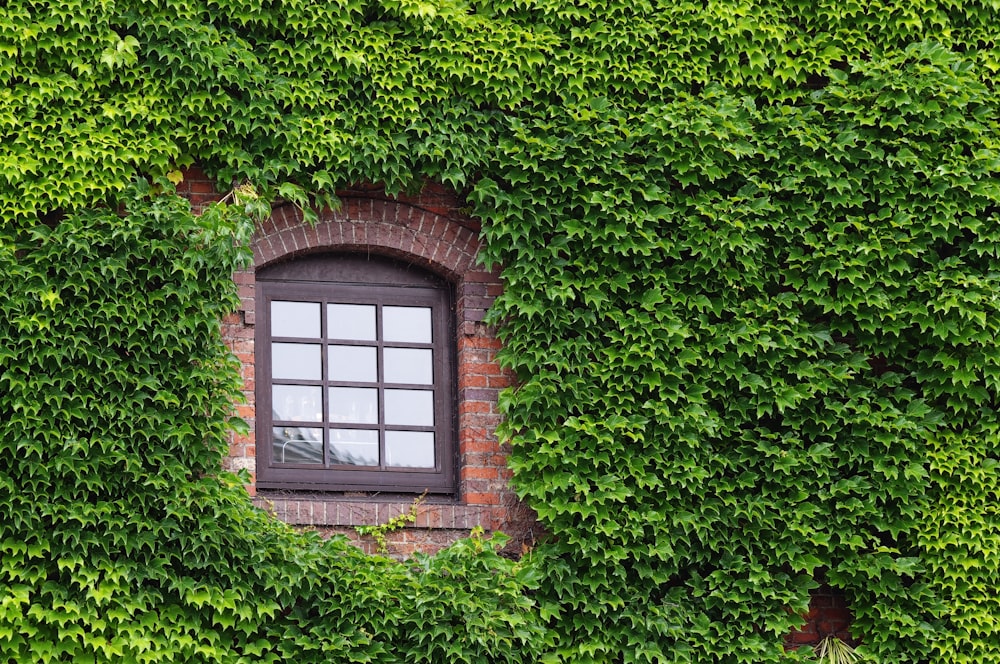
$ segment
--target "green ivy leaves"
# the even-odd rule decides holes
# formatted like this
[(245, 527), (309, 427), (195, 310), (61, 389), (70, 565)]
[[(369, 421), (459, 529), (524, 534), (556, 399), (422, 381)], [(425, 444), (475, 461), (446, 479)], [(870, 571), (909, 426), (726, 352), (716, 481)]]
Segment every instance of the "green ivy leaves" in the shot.
[[(11, 2), (0, 17), (0, 519), (0, 650), (29, 660), (263, 661), (357, 661), (778, 662), (799, 657), (781, 646), (819, 578), (848, 591), (866, 651), (885, 662), (997, 660), (995, 613), (998, 281), (1000, 134), (997, 123), (998, 9), (992, 2), (607, 2), (254, 1)], [(309, 210), (356, 181), (383, 182), (391, 193), (419, 185), (426, 177), (460, 189), (483, 224), (484, 262), (503, 266), (506, 290), (491, 314), (505, 337), (501, 358), (521, 380), (502, 400), (515, 483), (555, 541), (519, 565), (500, 559), (480, 541), (404, 567), (289, 533), (250, 510), (234, 479), (218, 477), (237, 379), (216, 327), (235, 302), (229, 275), (245, 256), (249, 214), (277, 196)], [(251, 181), (263, 193), (197, 216), (168, 190), (170, 174), (196, 161), (225, 183)]]
[(461, 543), (438, 558), (404, 564), (365, 555), (340, 538), (328, 542), (296, 533), (251, 506), (240, 479), (221, 472), (234, 403), (242, 386), (237, 368), (218, 331), (221, 318), (238, 304), (231, 272), (247, 262), (256, 199), (246, 187), (235, 193), (236, 204), (212, 204), (195, 216), (186, 200), (141, 182), (126, 189), (120, 209), (90, 209), (24, 228), (5, 225), (0, 306), (0, 473), (0, 652), (22, 661), (284, 661), (327, 662), (332, 652), (345, 661), (532, 661), (545, 635), (528, 595), (524, 567), (495, 553), (502, 540)]
[[(738, 631), (750, 604), (780, 624), (781, 607), (801, 605), (817, 570), (854, 595), (867, 649), (888, 661), (916, 661), (947, 633), (940, 661), (973, 648), (980, 657), (996, 656), (987, 638), (959, 637), (940, 621), (941, 601), (980, 603), (959, 584), (931, 584), (926, 566), (933, 557), (916, 542), (933, 503), (926, 445), (941, 427), (974, 428), (996, 396), (978, 377), (993, 361), (996, 252), (980, 253), (996, 232), (995, 166), (972, 155), (976, 145), (996, 145), (997, 128), (979, 105), (996, 106), (977, 74), (940, 46), (920, 43), (869, 63), (860, 62), (797, 102), (770, 106), (711, 86), (690, 100), (681, 95), (627, 123), (623, 108), (603, 109), (602, 123), (585, 129), (564, 109), (550, 111), (547, 122), (513, 124), (504, 153), (505, 177), (482, 181), (480, 213), (493, 221), (485, 230), (509, 281), (495, 318), (506, 322), (504, 359), (524, 380), (506, 399), (516, 483), (563, 542), (559, 555), (595, 571), (591, 588), (555, 576), (550, 596), (564, 599), (603, 592), (650, 607), (668, 582), (683, 616), (723, 626), (735, 648), (717, 647), (692, 661), (778, 661), (782, 651), (754, 646), (751, 635)], [(564, 658), (584, 643), (614, 653), (628, 651), (626, 626), (609, 626), (604, 604), (580, 607), (557, 629), (570, 640)], [(664, 641), (686, 652), (696, 650), (708, 634), (676, 632)], [(627, 432), (600, 425), (636, 417)], [(954, 278), (970, 285), (965, 296), (949, 285)]]

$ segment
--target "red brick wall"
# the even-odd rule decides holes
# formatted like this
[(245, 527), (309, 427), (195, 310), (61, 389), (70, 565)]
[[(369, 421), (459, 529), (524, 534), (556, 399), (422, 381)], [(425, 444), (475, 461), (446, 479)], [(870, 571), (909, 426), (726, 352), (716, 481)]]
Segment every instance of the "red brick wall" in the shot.
[[(254, 367), (255, 269), (308, 253), (339, 251), (369, 252), (415, 263), (448, 279), (455, 286), (457, 331), (458, 494), (449, 498), (428, 497), (421, 501), (415, 524), (388, 535), (389, 553), (403, 557), (416, 551), (433, 552), (480, 526), (487, 534), (500, 530), (512, 537), (509, 549), (514, 553), (533, 541), (539, 530), (532, 512), (521, 503), (510, 488), (505, 450), (493, 434), (501, 416), (497, 410), (498, 393), (511, 384), (511, 376), (494, 361), (499, 344), (493, 329), (482, 322), (487, 309), (502, 287), (497, 273), (487, 271), (477, 263), (479, 223), (461, 213), (461, 200), (440, 185), (429, 185), (416, 196), (395, 198), (387, 196), (379, 186), (360, 186), (338, 193), (343, 204), (339, 211), (326, 211), (315, 226), (304, 223), (298, 210), (290, 204), (276, 208), (272, 216), (259, 227), (253, 241), (254, 267), (234, 275), (241, 297), (241, 310), (223, 321), (223, 335), (241, 363), (246, 403), (237, 406), (238, 414), (250, 424), (251, 434), (232, 438), (228, 463), (230, 470), (245, 469), (254, 478), (256, 466), (256, 440), (254, 432), (255, 371)], [(358, 538), (355, 526), (378, 525), (409, 511), (415, 496), (257, 491), (252, 483), (248, 488), (256, 503), (290, 524), (315, 528), (325, 533), (344, 533), (370, 551), (372, 538)], [(211, 182), (198, 170), (189, 170), (178, 189), (198, 207), (219, 198)]]
[(790, 649), (815, 646), (825, 637), (831, 635), (851, 644), (856, 643), (849, 631), (853, 618), (847, 599), (843, 591), (824, 585), (812, 592), (809, 610), (805, 616), (806, 624), (800, 629), (789, 634), (786, 640), (786, 647)]

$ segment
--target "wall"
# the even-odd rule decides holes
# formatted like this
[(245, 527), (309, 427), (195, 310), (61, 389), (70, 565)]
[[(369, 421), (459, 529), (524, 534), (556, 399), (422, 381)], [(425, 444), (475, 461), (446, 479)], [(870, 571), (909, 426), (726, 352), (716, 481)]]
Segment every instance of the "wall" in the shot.
[[(495, 363), (495, 354), (500, 345), (493, 329), (482, 321), (487, 309), (502, 287), (498, 275), (478, 265), (478, 223), (461, 214), (459, 199), (441, 187), (431, 185), (418, 195), (392, 199), (378, 187), (360, 187), (339, 192), (343, 207), (338, 212), (326, 211), (314, 227), (304, 222), (297, 208), (287, 205), (276, 208), (271, 218), (261, 225), (253, 240), (254, 266), (233, 276), (240, 289), (241, 310), (223, 320), (223, 335), (241, 363), (246, 403), (238, 406), (239, 415), (250, 424), (250, 435), (233, 437), (228, 463), (231, 470), (245, 469), (253, 479), (256, 470), (254, 330), (255, 320), (255, 269), (307, 253), (335, 251), (369, 252), (412, 262), (449, 279), (454, 285), (457, 329), (458, 494), (447, 498), (428, 497), (421, 500), (415, 524), (388, 535), (389, 553), (403, 557), (416, 551), (433, 552), (480, 526), (488, 534), (498, 530), (512, 536), (508, 549), (514, 555), (533, 542), (539, 531), (533, 513), (518, 500), (510, 487), (505, 450), (493, 434), (500, 418), (497, 408), (498, 393), (511, 384), (511, 376)], [(371, 537), (360, 538), (354, 527), (381, 524), (400, 514), (409, 512), (415, 498), (411, 495), (385, 495), (258, 491), (253, 483), (247, 487), (257, 504), (290, 524), (318, 529), (324, 533), (343, 533), (368, 550), (375, 547)], [(180, 189), (197, 207), (217, 198), (212, 184), (199, 170), (188, 171)]]
[[(379, 186), (364, 186), (338, 192), (344, 205), (338, 212), (325, 212), (316, 226), (307, 225), (293, 206), (280, 206), (254, 237), (254, 267), (233, 275), (241, 294), (241, 310), (223, 320), (223, 335), (241, 362), (246, 403), (238, 407), (239, 413), (250, 425), (250, 435), (233, 437), (228, 467), (247, 470), (252, 478), (255, 470), (254, 381), (254, 270), (274, 262), (318, 251), (366, 251), (413, 261), (449, 278), (455, 284), (457, 317), (459, 492), (452, 500), (426, 499), (419, 505), (416, 523), (387, 535), (389, 554), (401, 558), (416, 552), (431, 553), (480, 526), (487, 534), (499, 530), (512, 537), (506, 551), (516, 556), (543, 534), (532, 511), (520, 502), (508, 484), (507, 452), (493, 434), (500, 417), (496, 404), (500, 390), (511, 385), (512, 377), (494, 362), (499, 343), (493, 329), (482, 322), (489, 305), (503, 288), (498, 275), (477, 265), (479, 223), (463, 214), (460, 199), (443, 187), (428, 184), (418, 195), (391, 198)], [(321, 494), (293, 492), (257, 491), (252, 482), (248, 487), (257, 505), (292, 525), (313, 528), (324, 534), (344, 534), (366, 551), (375, 552), (374, 538), (359, 536), (354, 527), (381, 524), (411, 509), (413, 496)], [(787, 636), (786, 648), (809, 647), (830, 633), (848, 641), (852, 616), (843, 593), (825, 586), (814, 592), (803, 628)], [(197, 206), (219, 199), (212, 184), (199, 170), (190, 170), (178, 189)]]
[(806, 622), (802, 628), (789, 634), (786, 640), (786, 649), (814, 646), (824, 637), (831, 635), (852, 644), (856, 644), (850, 632), (853, 617), (843, 591), (824, 585), (812, 592), (809, 610), (805, 616)]

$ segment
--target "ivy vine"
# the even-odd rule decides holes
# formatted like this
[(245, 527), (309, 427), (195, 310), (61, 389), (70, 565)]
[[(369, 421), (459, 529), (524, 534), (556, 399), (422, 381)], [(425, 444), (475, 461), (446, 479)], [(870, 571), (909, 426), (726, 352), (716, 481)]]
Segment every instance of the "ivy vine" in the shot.
[[(1000, 662), (997, 479), (1000, 294), (1000, 8), (991, 0), (846, 1), (334, 0), (159, 0), (106, 2), (7, 0), (0, 19), (0, 651), (14, 661), (166, 661), (783, 662), (809, 655), (782, 648), (819, 580), (848, 593), (861, 655), (885, 662)], [(491, 313), (503, 336), (502, 360), (520, 379), (502, 400), (515, 484), (554, 538), (522, 561), (507, 561), (478, 539), (403, 565), (289, 530), (251, 508), (237, 478), (219, 472), (239, 377), (219, 336), (219, 320), (237, 304), (229, 274), (246, 259), (246, 241), (262, 203), (279, 197), (316, 210), (353, 182), (383, 182), (391, 193), (418, 188), (429, 179), (454, 187), (483, 222), (484, 260), (502, 267), (506, 290)], [(243, 192), (196, 215), (173, 191), (174, 172), (195, 163), (210, 171), (222, 190)]]

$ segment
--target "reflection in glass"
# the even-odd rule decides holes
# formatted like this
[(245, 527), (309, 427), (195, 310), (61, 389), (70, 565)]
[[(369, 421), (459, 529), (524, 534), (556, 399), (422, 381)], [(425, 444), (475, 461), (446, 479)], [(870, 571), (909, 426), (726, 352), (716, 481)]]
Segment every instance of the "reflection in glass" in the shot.
[(323, 464), (323, 456), (322, 429), (316, 428), (292, 427), (273, 427), (272, 434), (272, 460), (276, 463), (315, 464)]
[(373, 305), (335, 304), (328, 304), (328, 338), (333, 339), (374, 341), (376, 338), (375, 312), (377, 308)]
[(338, 381), (361, 382), (377, 382), (377, 369), (376, 348), (366, 346), (349, 346), (329, 345), (328, 350), (330, 379)]
[(433, 391), (427, 390), (385, 389), (384, 393), (385, 407), (385, 423), (392, 425), (434, 426), (433, 402)]
[(434, 450), (434, 434), (430, 432), (404, 431), (386, 431), (386, 465), (397, 467), (430, 468), (435, 467)]
[(383, 352), (384, 366), (384, 382), (393, 383), (424, 384), (429, 385), (433, 383), (433, 358), (432, 349), (392, 348), (386, 347)]
[(272, 343), (271, 349), (272, 371), (272, 377), (280, 379), (321, 380), (321, 345), (314, 344)]
[(304, 302), (271, 301), (271, 335), (275, 337), (295, 337), (320, 338), (320, 303)]
[(379, 465), (378, 432), (370, 430), (338, 429), (330, 429), (330, 463), (338, 465), (375, 466)]
[(272, 385), (272, 417), (276, 420), (322, 422), (322, 395), (320, 386), (279, 385)]
[(389, 341), (419, 343), (432, 343), (431, 322), (431, 307), (414, 307), (384, 306), (382, 311), (383, 315), (383, 341)]
[(378, 389), (372, 388), (330, 387), (329, 392), (329, 422), (378, 423)]

